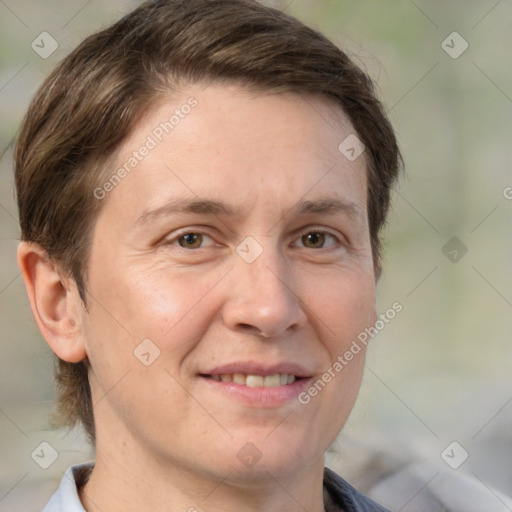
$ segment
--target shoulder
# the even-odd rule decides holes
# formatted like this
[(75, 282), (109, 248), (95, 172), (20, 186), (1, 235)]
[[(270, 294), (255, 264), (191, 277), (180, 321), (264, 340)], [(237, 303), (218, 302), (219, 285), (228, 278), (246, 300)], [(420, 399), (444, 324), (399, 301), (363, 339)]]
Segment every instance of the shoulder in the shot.
[(331, 470), (324, 467), (324, 499), (327, 512), (389, 512), (388, 510), (362, 494)]
[(381, 502), (385, 503), (394, 510), (404, 508), (404, 503), (410, 502), (417, 510), (425, 510), (453, 512), (510, 512), (512, 508), (512, 499), (483, 482), (475, 473), (473, 475), (441, 469), (437, 464), (423, 462), (409, 465), (383, 478), (368, 491), (371, 496)]

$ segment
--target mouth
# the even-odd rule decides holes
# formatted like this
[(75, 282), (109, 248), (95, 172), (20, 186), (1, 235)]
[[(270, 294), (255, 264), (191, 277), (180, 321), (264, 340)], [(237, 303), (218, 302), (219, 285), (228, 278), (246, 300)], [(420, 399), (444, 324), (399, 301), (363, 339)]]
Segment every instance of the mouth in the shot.
[(290, 363), (281, 363), (270, 365), (251, 361), (226, 364), (197, 374), (213, 393), (218, 393), (232, 399), (254, 407), (278, 407), (295, 399), (300, 392), (307, 386), (311, 379), (313, 374), (301, 365)]
[(218, 382), (233, 383), (242, 386), (246, 386), (250, 388), (274, 388), (282, 386), (290, 385), (303, 378), (292, 374), (282, 373), (277, 373), (269, 375), (248, 374), (240, 373), (235, 373), (231, 374), (227, 373), (221, 374), (201, 374), (201, 376)]

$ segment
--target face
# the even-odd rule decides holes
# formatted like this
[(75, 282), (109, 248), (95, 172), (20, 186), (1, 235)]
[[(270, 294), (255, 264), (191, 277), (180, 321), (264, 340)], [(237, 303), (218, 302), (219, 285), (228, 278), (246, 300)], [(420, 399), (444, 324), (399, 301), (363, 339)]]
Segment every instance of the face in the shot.
[[(100, 200), (105, 201), (95, 226), (88, 273), (88, 311), (83, 313), (83, 334), (89, 360), (98, 442), (98, 457), (109, 445), (139, 463), (222, 478), (229, 472), (238, 480), (285, 476), (301, 467), (323, 464), (323, 455), (347, 419), (358, 392), (364, 363), (364, 347), (348, 361), (344, 356), (358, 335), (375, 320), (375, 283), (366, 209), (366, 179), (364, 155), (351, 162), (337, 148), (354, 131), (346, 117), (325, 100), (288, 93), (275, 94), (251, 93), (236, 86), (190, 87), (181, 97), (162, 102), (143, 118), (119, 153), (115, 171), (128, 163)], [(174, 114), (172, 129), (164, 123)]]

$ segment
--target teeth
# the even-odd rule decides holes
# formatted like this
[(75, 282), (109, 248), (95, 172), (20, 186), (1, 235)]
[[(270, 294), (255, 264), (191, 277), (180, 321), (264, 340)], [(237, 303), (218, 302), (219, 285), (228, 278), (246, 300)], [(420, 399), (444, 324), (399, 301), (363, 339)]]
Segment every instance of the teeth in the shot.
[(264, 377), (255, 375), (247, 375), (245, 384), (246, 386), (254, 388), (259, 387), (264, 387)]
[(242, 374), (238, 374), (238, 373), (233, 375), (233, 382), (240, 385), (245, 385), (246, 383), (246, 376)]
[(292, 384), (296, 379), (295, 375), (285, 374), (276, 374), (264, 376), (258, 375), (235, 373), (237, 374), (233, 374), (211, 375), (211, 378), (216, 381), (228, 382), (232, 382), (239, 385), (245, 385), (252, 388), (265, 387), (269, 388), (282, 386)]
[(280, 375), (278, 374), (273, 374), (275, 375), (265, 376), (263, 384), (264, 387), (276, 387), (280, 386)]

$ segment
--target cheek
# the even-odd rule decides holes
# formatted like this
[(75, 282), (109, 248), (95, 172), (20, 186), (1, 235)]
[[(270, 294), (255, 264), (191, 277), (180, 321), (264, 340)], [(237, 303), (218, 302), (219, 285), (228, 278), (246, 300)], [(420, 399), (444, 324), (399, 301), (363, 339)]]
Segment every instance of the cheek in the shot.
[(328, 369), (328, 375), (331, 397), (331, 402), (338, 413), (340, 423), (343, 424), (348, 416), (358, 393), (364, 369), (367, 345), (361, 342), (357, 337), (373, 324), (375, 312), (375, 287), (373, 275), (360, 273), (346, 276), (333, 284), (330, 290), (331, 304), (325, 306), (326, 314), (326, 322), (330, 327), (327, 339), (326, 346), (330, 359), (330, 365)]
[(317, 323), (324, 334), (323, 338), (332, 361), (343, 354), (360, 333), (373, 324), (375, 313), (375, 284), (373, 275), (355, 272), (343, 272), (332, 275), (330, 279), (324, 281), (321, 287), (315, 293), (311, 290), (307, 296), (311, 298), (308, 302), (318, 318)]
[(222, 272), (217, 271), (200, 273), (178, 269), (174, 271), (166, 267), (162, 272), (142, 272), (127, 284), (127, 288), (135, 290), (138, 296), (138, 304), (133, 304), (130, 313), (133, 319), (144, 317), (144, 323), (134, 326), (145, 337), (152, 335), (166, 345), (174, 339), (181, 339), (185, 345), (190, 338), (196, 338), (206, 331), (216, 312), (215, 298), (217, 285), (222, 278)]
[[(215, 314), (215, 305), (210, 293), (214, 287), (216, 279), (203, 276), (192, 276), (183, 272), (159, 271), (154, 266), (151, 272), (147, 269), (108, 268), (105, 264), (99, 272), (91, 273), (90, 286), (90, 311), (84, 323), (84, 331), (88, 346), (87, 351), (93, 369), (91, 383), (95, 391), (96, 399), (106, 396), (97, 412), (105, 414), (105, 410), (111, 407), (126, 419), (132, 415), (134, 401), (138, 404), (136, 409), (151, 417), (158, 415), (162, 402), (171, 403), (183, 412), (186, 407), (180, 386), (175, 383), (174, 378), (181, 380), (182, 363), (198, 345)], [(150, 361), (148, 367), (144, 363), (145, 354)]]
[(346, 273), (332, 280), (322, 288), (322, 292), (312, 297), (314, 304), (311, 308), (320, 313), (315, 321), (327, 356), (323, 372), (306, 392), (303, 400), (309, 400), (314, 416), (325, 424), (327, 445), (331, 443), (348, 418), (358, 394), (365, 365), (366, 345), (358, 340), (358, 336), (373, 324), (375, 308), (375, 290), (373, 277), (366, 278), (357, 273), (350, 276)]
[(164, 352), (180, 359), (193, 349), (211, 323), (216, 311), (213, 298), (216, 285), (222, 277), (222, 272), (205, 273), (201, 275), (178, 269), (171, 269), (155, 263), (150, 268), (142, 267), (109, 269), (105, 267), (96, 275), (91, 287), (92, 293), (98, 299), (93, 301), (94, 322), (90, 322), (92, 329), (90, 339), (108, 339), (110, 344), (125, 352), (125, 357), (132, 357), (134, 348), (145, 339), (150, 339)]

